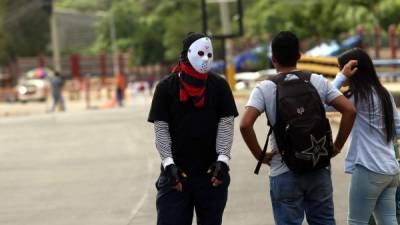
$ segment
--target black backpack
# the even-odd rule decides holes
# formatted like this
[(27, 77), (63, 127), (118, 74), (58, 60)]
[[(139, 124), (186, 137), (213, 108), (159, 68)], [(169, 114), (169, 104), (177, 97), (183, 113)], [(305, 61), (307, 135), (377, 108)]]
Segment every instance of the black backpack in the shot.
[[(333, 150), (332, 134), (329, 120), (326, 118), (325, 109), (317, 90), (310, 82), (311, 74), (298, 71), (276, 75), (270, 80), (276, 84), (276, 124), (270, 128), (261, 159), (264, 158), (271, 130), (274, 132), (275, 138), (281, 155), (283, 160), (290, 170), (296, 173), (303, 173), (315, 170), (329, 166)], [(259, 161), (255, 171), (257, 175), (262, 163), (263, 162)], [(298, 77), (291, 77), (286, 75), (293, 74)]]

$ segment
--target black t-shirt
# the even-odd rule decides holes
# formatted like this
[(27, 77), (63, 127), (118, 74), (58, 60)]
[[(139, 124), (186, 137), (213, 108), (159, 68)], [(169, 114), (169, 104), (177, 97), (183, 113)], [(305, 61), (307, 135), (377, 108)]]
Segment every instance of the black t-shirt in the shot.
[(216, 140), (219, 118), (232, 116), (236, 117), (238, 114), (232, 93), (225, 79), (218, 75), (210, 72), (206, 84), (205, 105), (201, 108), (195, 108), (190, 99), (186, 102), (180, 102), (179, 97), (179, 79), (178, 74), (171, 74), (160, 82), (157, 86), (154, 95), (148, 119), (149, 122), (160, 121), (164, 121), (168, 123), (172, 142), (172, 153), (175, 164), (180, 167), (191, 175), (202, 174), (207, 171), (208, 167), (217, 160), (216, 145)]

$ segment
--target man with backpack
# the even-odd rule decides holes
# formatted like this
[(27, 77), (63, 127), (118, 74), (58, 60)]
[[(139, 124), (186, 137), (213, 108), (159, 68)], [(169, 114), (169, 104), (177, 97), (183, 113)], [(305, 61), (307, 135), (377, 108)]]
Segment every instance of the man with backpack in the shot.
[[(279, 73), (271, 79), (263, 81), (253, 90), (240, 125), (242, 135), (253, 156), (259, 161), (255, 173), (257, 173), (262, 162), (271, 166), (270, 173), (270, 191), (275, 222), (279, 225), (301, 225), (304, 219), (304, 212), (309, 225), (335, 225), (330, 166), (330, 159), (339, 153), (346, 141), (352, 128), (356, 113), (354, 106), (336, 89), (323, 76), (304, 72), (297, 70), (296, 65), (300, 57), (298, 38), (292, 32), (282, 31), (272, 40), (272, 62)], [(253, 128), (255, 121), (262, 112), (266, 113), (270, 129), (264, 151), (260, 147)], [(328, 119), (326, 118), (324, 104), (332, 106), (342, 114), (339, 130), (335, 141), (333, 143), (331, 130)], [(270, 134), (271, 136), (271, 152), (265, 153)]]

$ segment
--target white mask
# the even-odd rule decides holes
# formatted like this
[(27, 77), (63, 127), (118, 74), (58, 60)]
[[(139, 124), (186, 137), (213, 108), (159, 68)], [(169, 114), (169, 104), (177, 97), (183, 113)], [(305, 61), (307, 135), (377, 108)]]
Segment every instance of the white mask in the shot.
[(206, 73), (210, 71), (212, 65), (213, 57), (213, 51), (212, 44), (210, 38), (206, 37), (199, 39), (192, 43), (188, 50), (187, 56), (190, 63), (197, 72), (202, 73)]

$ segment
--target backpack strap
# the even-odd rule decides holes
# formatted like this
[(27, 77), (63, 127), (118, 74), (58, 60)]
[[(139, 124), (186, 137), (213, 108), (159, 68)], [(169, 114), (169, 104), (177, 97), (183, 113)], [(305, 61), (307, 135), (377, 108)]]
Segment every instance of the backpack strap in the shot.
[[(266, 113), (269, 129), (264, 147), (262, 153), (261, 157), (258, 161), (257, 165), (254, 171), (254, 173), (258, 175), (263, 162), (264, 158), (266, 154), (269, 141), (269, 139), (275, 127), (276, 123), (278, 123), (279, 119), (278, 110), (278, 88), (276, 87), (275, 99), (276, 103), (275, 118), (276, 121), (274, 126), (271, 125), (269, 117), (267, 111)], [(268, 80), (272, 81), (277, 87), (279, 85), (277, 84), (284, 82), (285, 78), (288, 73), (279, 73), (281, 74), (277, 74), (274, 76), (269, 78)]]
[[(311, 73), (309, 73), (301, 71), (291, 71), (293, 72), (281, 73), (276, 75), (268, 79), (269, 80), (271, 81), (276, 85), (280, 83), (284, 82), (285, 79), (287, 74), (293, 74), (297, 75), (300, 79), (308, 81), (310, 81), (311, 75)], [(270, 126), (266, 141), (263, 149), (261, 157), (258, 161), (257, 165), (254, 171), (255, 174), (258, 174), (260, 169), (262, 165), (263, 160), (266, 154), (267, 149), (269, 141), (269, 138), (272, 133), (274, 127), (271, 125), (267, 113), (266, 113), (268, 121), (268, 125)], [(278, 89), (276, 89), (276, 121), (277, 123), (279, 119), (278, 110)]]
[(254, 173), (258, 175), (260, 169), (264, 158), (266, 154), (267, 149), (269, 141), (269, 138), (272, 133), (272, 126), (270, 126), (266, 141), (260, 158), (258, 161), (256, 168), (255, 167)]
[(311, 77), (312, 74), (308, 72), (300, 71), (290, 71), (292, 72), (281, 73), (277, 74), (274, 76), (268, 79), (269, 80), (276, 84), (280, 83), (285, 81), (286, 76), (289, 74), (293, 74), (299, 77), (299, 79), (305, 80), (306, 81), (310, 81)]
[(291, 72), (288, 74), (293, 74), (298, 76), (300, 80), (301, 79), (305, 81), (309, 81), (311, 80), (311, 76), (312, 74), (308, 72), (300, 71), (293, 71), (295, 72)]
[[(268, 132), (265, 144), (262, 152), (261, 157), (258, 161), (257, 165), (254, 171), (254, 172), (257, 176), (259, 173), (259, 171), (262, 165), (263, 160), (266, 154), (267, 149), (269, 141), (269, 137), (271, 136), (274, 126), (272, 126), (267, 112), (265, 112), (267, 119), (268, 126), (270, 127)], [(273, 82), (276, 84), (274, 81)]]

